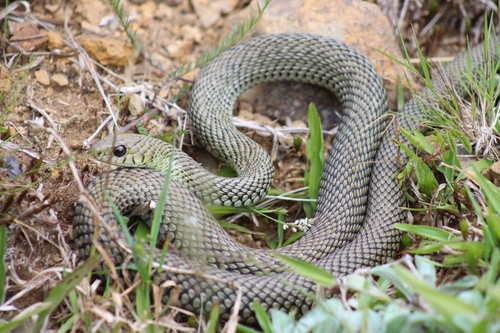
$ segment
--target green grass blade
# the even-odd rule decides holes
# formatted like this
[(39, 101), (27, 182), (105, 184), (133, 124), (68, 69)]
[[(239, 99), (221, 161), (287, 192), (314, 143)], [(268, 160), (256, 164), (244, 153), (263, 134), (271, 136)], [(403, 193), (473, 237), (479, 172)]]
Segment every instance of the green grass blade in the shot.
[[(172, 160), (174, 153), (172, 156), (170, 163), (170, 169), (165, 178), (161, 193), (156, 206), (154, 213), (153, 221), (151, 227), (151, 233), (150, 248), (152, 249), (156, 248), (156, 245), (162, 220), (163, 214), (163, 209), (165, 205), (171, 177), (170, 176), (171, 174)], [(153, 266), (154, 254), (153, 256), (154, 251), (150, 254), (149, 259), (148, 271), (151, 272)]]
[(217, 216), (221, 216), (233, 214), (246, 213), (253, 212), (253, 211), (251, 207), (231, 207), (211, 205), (209, 204), (206, 206), (212, 215)]
[(409, 253), (416, 254), (422, 254), (420, 255), (426, 254), (430, 254), (435, 253), (441, 251), (445, 243), (443, 242), (434, 242), (429, 244), (428, 243), (424, 242), (417, 247), (418, 248), (408, 250)]
[(137, 228), (135, 232), (135, 237), (138, 242), (145, 243), (150, 239), (151, 231), (151, 230), (150, 226), (146, 223), (142, 221), (139, 221)]
[(411, 132), (411, 133), (403, 128), (400, 128), (400, 129), (402, 133), (409, 141), (413, 146), (421, 150), (423, 150), (430, 154), (432, 154), (436, 151), (434, 147), (431, 143), (423, 134), (418, 131), (415, 131)]
[(210, 317), (209, 324), (206, 331), (208, 333), (215, 333), (218, 321), (220, 311), (220, 307), (219, 304), (215, 304), (217, 305), (214, 305), (210, 313)]
[(399, 147), (407, 153), (411, 160), (410, 162), (417, 178), (419, 187), (422, 192), (429, 197), (431, 197), (433, 192), (438, 188), (439, 184), (436, 179), (432, 171), (423, 161), (423, 160), (410, 149), (400, 142), (396, 142)]
[(230, 178), (233, 178), (238, 176), (237, 172), (232, 168), (228, 166), (222, 168), (214, 174), (216, 174), (218, 176)]
[(5, 293), (6, 273), (5, 257), (7, 244), (7, 229), (5, 224), (1, 224), (3, 225), (0, 225), (0, 304), (4, 303), (3, 302), (4, 297)]
[(395, 228), (403, 231), (413, 233), (420, 236), (435, 240), (442, 241), (448, 240), (455, 237), (448, 232), (442, 229), (437, 228), (428, 226), (419, 225), (399, 224), (399, 223), (394, 225)]
[(223, 221), (218, 221), (221, 226), (225, 229), (233, 229), (243, 233), (252, 234), (259, 234), (257, 233), (252, 231), (242, 226), (236, 224)]
[(281, 260), (286, 264), (290, 266), (292, 271), (296, 272), (298, 274), (309, 278), (319, 284), (326, 287), (331, 287), (335, 284), (335, 279), (333, 275), (326, 271), (312, 264), (278, 254), (275, 253), (274, 255)]
[(497, 214), (500, 213), (500, 189), (493, 184), (483, 176), (476, 170), (472, 167), (472, 171), (466, 171), (467, 175), (475, 182), (480, 186), (483, 191), (488, 203), (492, 205)]
[(298, 231), (290, 236), (282, 245), (282, 247), (285, 247), (292, 243), (296, 240), (303, 236), (305, 233), (306, 232)]
[(67, 321), (63, 323), (59, 329), (58, 328), (57, 333), (64, 333), (70, 330), (73, 324), (76, 320), (78, 317), (78, 315), (74, 314), (76, 315), (71, 316)]
[[(160, 229), (162, 222), (163, 212), (166, 201), (168, 191), (171, 179), (173, 164), (174, 154), (171, 154), (169, 162), (169, 167), (167, 172), (165, 176), (164, 182), (154, 213), (151, 229), (150, 249), (155, 249)], [(148, 273), (152, 272), (154, 257), (154, 250), (152, 250), (149, 256), (148, 269)], [(163, 261), (166, 252), (166, 248), (162, 254)], [(175, 136), (174, 137), (173, 148), (176, 144)]]
[(257, 320), (264, 333), (276, 333), (273, 327), (270, 319), (267, 313), (257, 300), (253, 302), (253, 303)]
[[(310, 132), (306, 141), (306, 156), (307, 154), (306, 170), (304, 178), (304, 184), (309, 187), (309, 198), (313, 199), (317, 199), (319, 191), (321, 177), (322, 175), (324, 163), (324, 146), (321, 122), (315, 105), (312, 102), (309, 106), (308, 120)], [(304, 202), (304, 208), (307, 217), (312, 218), (316, 207), (316, 202)]]

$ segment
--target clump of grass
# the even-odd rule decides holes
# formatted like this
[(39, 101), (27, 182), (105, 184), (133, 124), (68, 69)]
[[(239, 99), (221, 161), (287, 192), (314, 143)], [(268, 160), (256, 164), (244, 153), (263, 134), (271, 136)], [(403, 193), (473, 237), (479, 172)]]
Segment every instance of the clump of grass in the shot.
[(130, 21), (128, 17), (125, 13), (123, 3), (122, 5), (121, 0), (109, 0), (110, 7), (114, 10), (123, 28), (133, 47), (142, 50), (143, 44), (137, 37), (136, 33), (130, 25)]
[[(487, 22), (489, 17), (498, 13), (498, 2), (493, 0), (475, 1), (454, 1), (432, 0), (407, 0), (403, 1), (381, 0), (370, 0), (378, 5), (391, 21), (393, 26), (404, 31), (405, 36), (412, 36), (412, 31), (416, 31), (420, 42), (420, 47), (415, 44), (411, 37), (407, 39), (407, 44), (413, 53), (420, 49), (430, 52), (436, 52), (436, 45), (445, 44), (455, 44), (457, 39), (464, 41), (467, 34), (476, 44), (480, 39), (484, 32), (484, 23)], [(499, 19), (495, 17), (497, 24)], [(399, 31), (395, 29), (395, 34)]]

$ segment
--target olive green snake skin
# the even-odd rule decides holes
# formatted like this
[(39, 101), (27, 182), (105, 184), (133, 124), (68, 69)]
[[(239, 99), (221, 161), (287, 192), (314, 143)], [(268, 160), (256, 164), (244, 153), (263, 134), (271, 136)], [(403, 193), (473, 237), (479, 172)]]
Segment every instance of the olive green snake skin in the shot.
[[(427, 88), (422, 91), (418, 100), (413, 98), (396, 114), (387, 116), (386, 94), (380, 78), (364, 56), (345, 44), (325, 37), (302, 34), (285, 34), (258, 37), (236, 45), (211, 62), (198, 77), (191, 96), (189, 113), (193, 123), (193, 129), (200, 143), (221, 160), (233, 166), (245, 180), (238, 179), (236, 186), (223, 184), (214, 190), (203, 188), (204, 178), (191, 170), (185, 172), (191, 180), (182, 184), (178, 181), (180, 170), (170, 182), (159, 237), (159, 245), (169, 241), (170, 250), (163, 263), (157, 283), (169, 280), (176, 282), (179, 294), (177, 306), (207, 315), (215, 303), (219, 303), (222, 318), (228, 318), (238, 293), (243, 293), (239, 313), (242, 322), (255, 323), (253, 301), (258, 300), (265, 309), (296, 310), (299, 317), (311, 308), (317, 287), (312, 280), (289, 271), (286, 266), (269, 251), (249, 249), (231, 239), (219, 225), (196, 196), (186, 188), (192, 181), (199, 197), (213, 203), (225, 205), (238, 205), (255, 202), (265, 194), (274, 175), (270, 158), (260, 146), (236, 130), (231, 121), (233, 106), (237, 97), (248, 88), (263, 82), (292, 80), (316, 84), (332, 91), (342, 103), (343, 117), (333, 146), (324, 167), (314, 224), (304, 236), (291, 245), (275, 252), (313, 263), (339, 277), (360, 268), (378, 265), (394, 257), (399, 247), (400, 233), (392, 225), (406, 222), (405, 200), (404, 193), (395, 176), (408, 159), (392, 139), (406, 143), (398, 128), (417, 129), (425, 114), (423, 105), (433, 103), (433, 95)], [(103, 188), (122, 213), (151, 217), (151, 202), (157, 202), (165, 179), (163, 174), (155, 170), (140, 168), (123, 168), (98, 176), (88, 188), (91, 197), (101, 206), (104, 223), (96, 224), (89, 208), (82, 201), (77, 204), (73, 225), (76, 246), (82, 258), (89, 257), (95, 233), (98, 243), (105, 248), (116, 265), (124, 263), (128, 247), (108, 200), (103, 200)], [(144, 160), (146, 167), (160, 149), (153, 145), (154, 150), (141, 150), (132, 137), (123, 136), (114, 144), (110, 141), (103, 145), (107, 150), (106, 156), (123, 145), (117, 155), (129, 152), (129, 162), (116, 164), (131, 166)], [(445, 91), (443, 80), (453, 87), (458, 95), (466, 95), (463, 86), (466, 54), (461, 54), (439, 73), (433, 85), (437, 91)], [(484, 64), (484, 49), (478, 45), (470, 51), (471, 60), (480, 67)], [(239, 185), (254, 174), (259, 174), (256, 186)], [(158, 266), (161, 250), (152, 248)], [(162, 296), (166, 304), (173, 293), (169, 290)], [(245, 192), (255, 186), (257, 194)], [(326, 297), (332, 297), (332, 291), (325, 290)], [(94, 147), (94, 156), (101, 150)], [(492, 52), (495, 60), (498, 52)]]

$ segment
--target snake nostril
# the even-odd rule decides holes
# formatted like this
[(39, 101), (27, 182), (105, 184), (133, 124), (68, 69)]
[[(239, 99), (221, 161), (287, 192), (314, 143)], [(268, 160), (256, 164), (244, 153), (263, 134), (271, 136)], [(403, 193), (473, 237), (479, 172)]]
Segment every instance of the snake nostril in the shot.
[(116, 147), (115, 148), (113, 152), (114, 156), (119, 157), (125, 156), (126, 150), (125, 146), (121, 145)]

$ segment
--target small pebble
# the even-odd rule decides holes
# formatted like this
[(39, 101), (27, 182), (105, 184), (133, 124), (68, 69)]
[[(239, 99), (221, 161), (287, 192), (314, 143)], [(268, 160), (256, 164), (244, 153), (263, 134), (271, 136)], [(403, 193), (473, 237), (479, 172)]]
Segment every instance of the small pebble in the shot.
[(50, 80), (52, 82), (61, 87), (66, 86), (70, 83), (69, 82), (67, 76), (63, 74), (59, 73), (54, 75), (53, 75)]
[(50, 79), (47, 71), (43, 69), (42, 69), (35, 72), (35, 77), (36, 79), (40, 84), (48, 86), (50, 83)]

